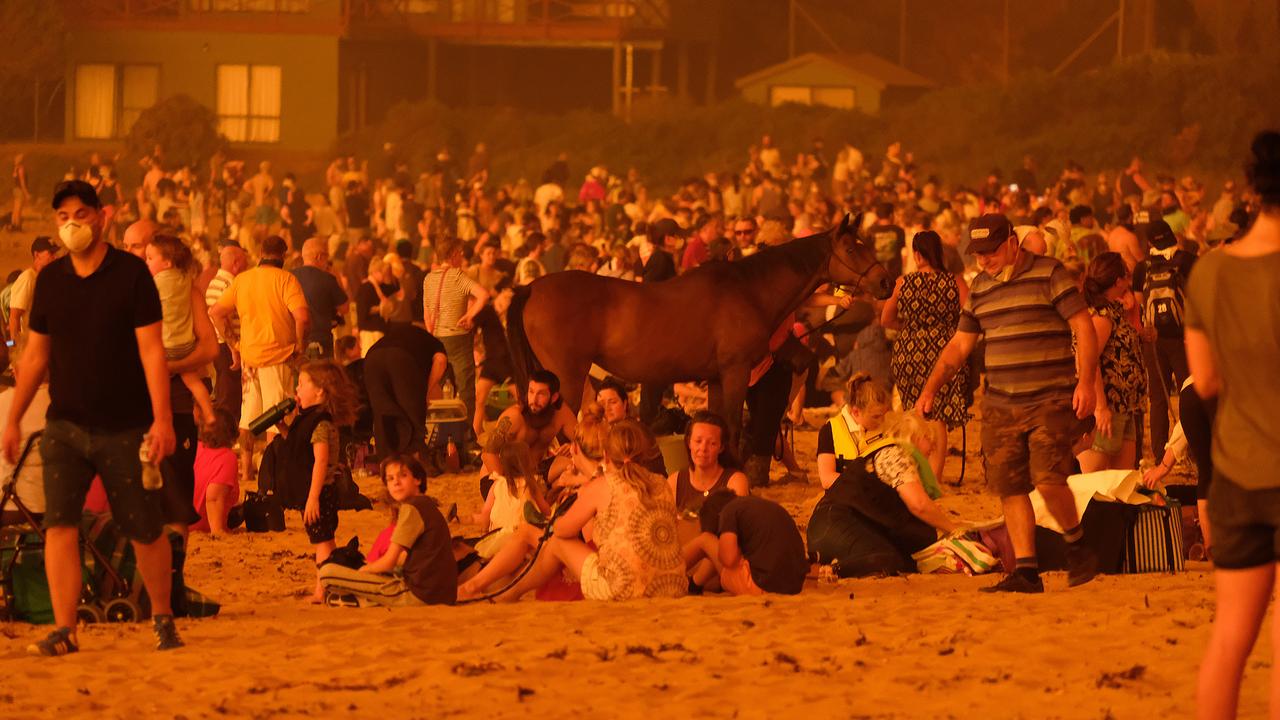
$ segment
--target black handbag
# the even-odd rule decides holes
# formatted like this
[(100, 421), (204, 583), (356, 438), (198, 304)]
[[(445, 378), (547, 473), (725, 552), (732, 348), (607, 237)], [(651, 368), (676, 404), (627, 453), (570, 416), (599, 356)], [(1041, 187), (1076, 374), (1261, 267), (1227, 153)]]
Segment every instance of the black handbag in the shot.
[(285, 528), (284, 509), (277, 496), (273, 493), (262, 494), (250, 491), (246, 493), (242, 506), (243, 517), (246, 530), (250, 532), (283, 532)]

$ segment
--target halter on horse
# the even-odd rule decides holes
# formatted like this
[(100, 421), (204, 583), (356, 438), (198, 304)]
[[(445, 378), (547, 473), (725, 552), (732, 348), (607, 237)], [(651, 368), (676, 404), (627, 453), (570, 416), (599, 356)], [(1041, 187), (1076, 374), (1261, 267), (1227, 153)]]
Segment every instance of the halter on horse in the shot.
[(821, 286), (827, 283), (855, 286), (883, 300), (893, 287), (885, 269), (876, 262), (873, 250), (856, 236), (861, 216), (852, 221), (846, 216), (837, 228), (765, 250), (736, 262), (710, 262), (674, 279), (657, 283), (635, 283), (577, 271), (550, 274), (517, 291), (508, 314), (508, 336), (521, 389), (531, 369), (543, 367), (560, 377), (565, 399), (576, 413), (592, 363), (630, 382), (664, 384), (689, 381), (708, 381), (713, 405), (735, 430), (739, 427), (751, 370), (768, 354), (770, 336)]

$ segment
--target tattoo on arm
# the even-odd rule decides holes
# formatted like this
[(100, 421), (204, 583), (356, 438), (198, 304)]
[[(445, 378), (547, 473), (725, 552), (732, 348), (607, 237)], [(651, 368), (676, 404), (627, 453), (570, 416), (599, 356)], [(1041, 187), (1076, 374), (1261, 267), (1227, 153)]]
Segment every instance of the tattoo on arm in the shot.
[(497, 453), (506, 442), (512, 425), (511, 419), (508, 416), (504, 415), (500, 417), (496, 426), (487, 439), (485, 450), (488, 452)]

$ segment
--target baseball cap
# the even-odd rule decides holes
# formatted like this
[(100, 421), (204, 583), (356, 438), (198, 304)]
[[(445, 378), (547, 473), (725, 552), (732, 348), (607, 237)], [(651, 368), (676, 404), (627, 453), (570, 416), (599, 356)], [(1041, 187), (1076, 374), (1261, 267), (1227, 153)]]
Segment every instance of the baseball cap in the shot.
[(994, 252), (1015, 233), (1012, 224), (1006, 216), (1000, 213), (987, 213), (975, 219), (970, 223), (969, 232), (969, 243), (967, 249), (968, 254)]
[(680, 226), (673, 218), (663, 218), (653, 223), (650, 227), (650, 235), (655, 241), (659, 241), (668, 236), (678, 236), (683, 237), (687, 235), (688, 231)]
[(32, 256), (40, 252), (57, 252), (58, 248), (53, 242), (51, 238), (47, 236), (38, 236), (33, 241), (30, 248)]
[(1142, 226), (1139, 234), (1152, 246), (1159, 250), (1163, 250), (1173, 246), (1177, 243), (1177, 238), (1166, 221), (1157, 218)]

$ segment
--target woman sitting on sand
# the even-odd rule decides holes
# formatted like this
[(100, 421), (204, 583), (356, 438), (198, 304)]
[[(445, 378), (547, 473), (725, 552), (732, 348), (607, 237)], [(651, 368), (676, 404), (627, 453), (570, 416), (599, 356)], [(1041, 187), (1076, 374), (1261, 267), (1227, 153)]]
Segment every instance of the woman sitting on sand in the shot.
[[(599, 406), (592, 404), (583, 409), (582, 416), (577, 426), (574, 440), (570, 445), (570, 455), (571, 467), (562, 474), (558, 484), (567, 487), (578, 487), (600, 477), (603, 472), (604, 446), (609, 424), (605, 422)], [(479, 595), (520, 569), (541, 539), (544, 531), (538, 527), (522, 523), (506, 538), (490, 562), (474, 577), (459, 587), (459, 597), (466, 598)]]
[(685, 430), (685, 443), (690, 459), (691, 466), (668, 476), (668, 484), (674, 496), (678, 515), (681, 539), (686, 542), (700, 532), (698, 513), (704, 500), (717, 491), (727, 490), (738, 496), (749, 495), (749, 485), (746, 475), (734, 467), (733, 460), (723, 442), (729, 435), (727, 423), (719, 416), (709, 411), (702, 411), (695, 414)]
[[(529, 572), (498, 599), (511, 602), (546, 583), (564, 568), (579, 578), (584, 597), (593, 600), (621, 600), (658, 597), (680, 597), (686, 594), (687, 584), (681, 550), (676, 534), (674, 498), (662, 477), (643, 469), (638, 460), (653, 449), (653, 437), (636, 421), (624, 420), (610, 426), (605, 443), (605, 468), (602, 476), (582, 486), (573, 505), (554, 524), (552, 537), (546, 542)], [(599, 551), (594, 551), (579, 535), (594, 520), (592, 535)]]
[(808, 524), (808, 547), (810, 555), (822, 564), (831, 564), (840, 578), (913, 572), (916, 566), (911, 556), (959, 527), (931, 498), (924, 486), (910, 444), (914, 443), (927, 454), (933, 435), (923, 419), (915, 413), (894, 413), (885, 421), (883, 416), (863, 416), (864, 427), (869, 433), (883, 430), (888, 442), (869, 451), (857, 462), (849, 463), (831, 484), (815, 508)]

